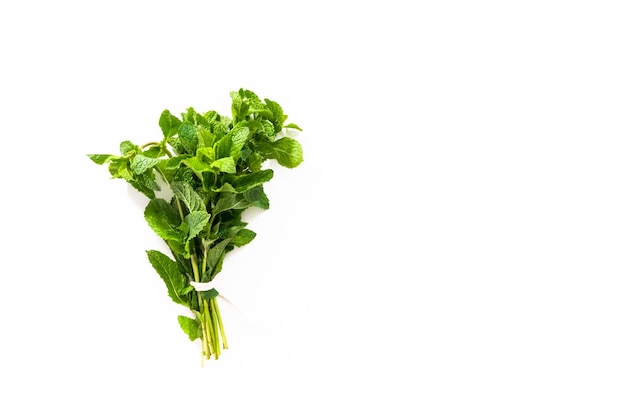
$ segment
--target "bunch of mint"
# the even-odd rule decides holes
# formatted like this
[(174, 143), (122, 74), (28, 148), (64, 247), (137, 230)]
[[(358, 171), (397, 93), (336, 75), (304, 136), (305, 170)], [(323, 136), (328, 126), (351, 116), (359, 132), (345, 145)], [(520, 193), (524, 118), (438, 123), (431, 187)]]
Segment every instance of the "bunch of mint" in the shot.
[[(200, 114), (190, 107), (178, 118), (165, 109), (158, 120), (164, 136), (162, 140), (139, 146), (127, 141), (120, 143), (120, 156), (107, 154), (92, 154), (88, 155), (97, 165), (107, 164), (111, 177), (123, 179), (150, 199), (144, 211), (145, 219), (154, 232), (165, 241), (171, 252), (172, 257), (155, 250), (147, 251), (149, 261), (165, 283), (169, 295), (173, 301), (190, 309), (191, 315), (178, 317), (179, 324), (191, 340), (201, 339), (203, 359), (219, 358), (222, 349), (228, 347), (218, 303), (218, 292), (210, 283), (221, 270), (224, 259), (227, 253), (252, 241), (256, 235), (242, 220), (242, 212), (251, 207), (269, 209), (269, 200), (262, 185), (273, 178), (273, 170), (263, 168), (263, 162), (271, 158), (286, 168), (296, 168), (303, 160), (302, 148), (299, 142), (284, 135), (291, 129), (302, 130), (293, 123), (285, 124), (287, 117), (278, 103), (268, 99), (261, 100), (254, 92), (241, 89), (232, 93), (232, 118), (210, 111)], [(165, 200), (164, 195), (173, 196)]]

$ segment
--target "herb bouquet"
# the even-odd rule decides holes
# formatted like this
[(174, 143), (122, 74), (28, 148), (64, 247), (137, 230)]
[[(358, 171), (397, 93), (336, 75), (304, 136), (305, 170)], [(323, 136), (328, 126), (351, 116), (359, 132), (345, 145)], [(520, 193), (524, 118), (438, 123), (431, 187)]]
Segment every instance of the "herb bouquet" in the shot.
[(303, 161), (301, 144), (294, 139), (284, 136), (286, 129), (302, 130), (295, 124), (285, 124), (287, 117), (278, 103), (268, 99), (262, 100), (251, 91), (241, 89), (232, 93), (232, 118), (220, 115), (214, 111), (199, 113), (189, 107), (180, 120), (165, 109), (160, 116), (159, 124), (164, 136), (162, 140), (138, 146), (126, 140), (120, 144), (120, 156), (105, 154), (92, 154), (88, 155), (97, 165), (107, 164), (112, 177), (123, 179), (150, 199), (143, 214), (149, 225), (167, 244), (174, 259), (156, 250), (147, 250), (148, 260), (165, 283), (169, 295), (173, 301), (191, 309), (190, 317), (179, 315), (178, 323), (191, 340), (201, 339), (203, 359), (219, 358), (222, 349), (228, 347), (217, 299), (218, 292), (211, 283), (220, 271), (226, 254), (236, 247), (240, 247), (252, 241), (256, 235), (242, 220), (242, 214), (248, 207), (269, 208), (269, 201), (262, 185), (273, 177), (272, 169), (263, 169), (263, 162), (271, 158), (286, 168), (294, 168)]

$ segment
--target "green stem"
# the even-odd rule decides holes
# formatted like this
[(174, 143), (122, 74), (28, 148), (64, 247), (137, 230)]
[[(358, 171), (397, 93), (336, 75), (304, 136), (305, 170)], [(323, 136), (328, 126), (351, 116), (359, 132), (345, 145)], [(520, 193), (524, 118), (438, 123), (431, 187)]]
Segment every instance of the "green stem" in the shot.
[(157, 145), (161, 146), (162, 151), (164, 151), (171, 159), (173, 156), (171, 153), (164, 144), (165, 143), (160, 142), (156, 142), (152, 141), (153, 142), (149, 142), (141, 146), (141, 149), (144, 149), (149, 146)]
[(207, 359), (210, 359), (211, 354), (215, 354), (216, 358), (219, 356), (217, 339), (215, 341), (215, 334), (213, 330), (213, 325), (212, 316), (209, 305), (207, 300), (203, 299), (203, 303), (205, 312), (205, 324), (204, 322), (208, 343), (211, 349), (211, 351), (207, 357)]
[(214, 299), (214, 308), (216, 313), (218, 325), (222, 340), (223, 346), (224, 349), (228, 349), (228, 345), (222, 320), (221, 315), (219, 308), (217, 299)]
[(215, 303), (215, 298), (212, 298), (209, 303), (212, 319), (212, 330), (215, 342), (215, 355), (217, 360), (221, 352), (219, 341), (218, 323), (218, 319), (216, 314)]
[(200, 321), (201, 325), (201, 330), (202, 334), (201, 338), (202, 350), (202, 359), (209, 358), (211, 354), (210, 349), (208, 344), (208, 340), (206, 330), (204, 323), (204, 316), (202, 312), (204, 309), (202, 308), (203, 300), (199, 299), (199, 308), (200, 312), (196, 314), (196, 318)]
[(192, 269), (194, 277), (194, 281), (199, 283), (201, 279), (201, 276), (199, 272), (195, 255), (191, 255), (191, 261)]

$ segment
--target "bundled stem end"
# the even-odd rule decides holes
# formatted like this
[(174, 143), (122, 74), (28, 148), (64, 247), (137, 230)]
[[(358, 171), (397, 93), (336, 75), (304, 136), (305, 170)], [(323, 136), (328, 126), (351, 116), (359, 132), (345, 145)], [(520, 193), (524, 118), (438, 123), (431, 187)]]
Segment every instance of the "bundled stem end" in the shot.
[(200, 313), (202, 348), (202, 355), (203, 359), (209, 360), (213, 358), (217, 360), (221, 354), (222, 349), (228, 349), (228, 346), (221, 316), (216, 298), (212, 298), (208, 301), (203, 298), (200, 307)]

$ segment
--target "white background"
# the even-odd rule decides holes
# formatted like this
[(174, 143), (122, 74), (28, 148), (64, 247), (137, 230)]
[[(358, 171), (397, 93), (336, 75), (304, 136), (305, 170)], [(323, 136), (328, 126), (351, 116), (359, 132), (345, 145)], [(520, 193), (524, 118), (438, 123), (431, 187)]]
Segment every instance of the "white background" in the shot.
[[(1, 217), (4, 246), (0, 256), (0, 416), (214, 415), (335, 416), (370, 414), (394, 416), (626, 416), (625, 196), (626, 16), (618, 1), (332, 2), (223, 1), (127, 2), (7, 1), (0, 8)], [(306, 161), (294, 171), (279, 167), (267, 190), (272, 209), (248, 216), (258, 239), (230, 256), (223, 269), (221, 291), (232, 303), (221, 303), (231, 348), (218, 360), (201, 366), (199, 345), (188, 342), (175, 320), (182, 311), (168, 299), (165, 288), (148, 263), (144, 251), (163, 247), (143, 220), (144, 199), (84, 156), (88, 153), (114, 153), (122, 139), (142, 143), (161, 138), (157, 119), (164, 108), (229, 111), (229, 91), (243, 87), (279, 102), (293, 121), (306, 129), (300, 136)]]

